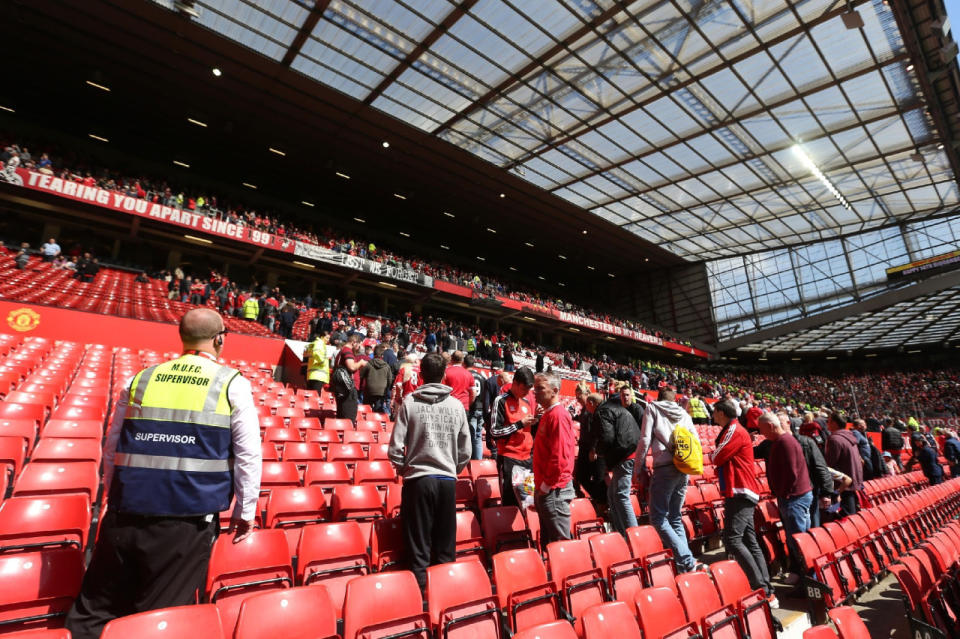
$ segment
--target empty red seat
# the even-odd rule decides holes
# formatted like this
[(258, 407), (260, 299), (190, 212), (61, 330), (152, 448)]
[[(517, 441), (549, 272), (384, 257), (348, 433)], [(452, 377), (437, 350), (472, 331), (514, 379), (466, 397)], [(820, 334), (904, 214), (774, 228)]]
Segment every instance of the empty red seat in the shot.
[(584, 611), (582, 619), (584, 634), (584, 639), (610, 639), (614, 637), (621, 639), (642, 639), (641, 632), (636, 618), (629, 603), (622, 601), (614, 601), (593, 606)]
[(15, 478), (19, 473), (23, 465), (26, 454), (25, 444), (22, 437), (12, 436), (4, 436), (0, 435), (0, 473)]
[(426, 599), (432, 625), (437, 636), (449, 639), (498, 639), (500, 635), (498, 606), (485, 570), (479, 561), (463, 562), (434, 565), (427, 568)]
[(622, 535), (614, 532), (591, 536), (589, 542), (596, 566), (602, 571), (606, 580), (610, 597), (632, 605), (638, 592), (644, 587), (643, 576), (643, 565), (642, 560), (631, 557), (629, 548)]
[(294, 576), (286, 538), (282, 530), (253, 530), (249, 537), (235, 544), (230, 536), (221, 536), (214, 543), (210, 559), (205, 590), (207, 599), (219, 609), (225, 628), (233, 628), (243, 599), (254, 593), (292, 587), (294, 583)]
[(691, 572), (676, 576), (676, 580), (680, 599), (688, 620), (697, 623), (704, 637), (741, 637), (739, 617), (734, 607), (723, 605), (710, 575), (703, 572)]
[(303, 441), (302, 435), (298, 429), (294, 428), (290, 428), (282, 427), (269, 427), (265, 429), (262, 439), (265, 442), (275, 443), (298, 442)]
[(354, 483), (359, 484), (370, 483), (379, 486), (384, 486), (389, 483), (395, 483), (397, 480), (396, 470), (391, 463), (384, 461), (358, 461), (354, 470)]
[(282, 461), (296, 462), (304, 464), (317, 461), (323, 461), (325, 458), (325, 453), (320, 443), (289, 442), (284, 445), (282, 456)]
[(241, 605), (233, 639), (331, 639), (336, 636), (337, 613), (324, 586), (299, 587), (254, 595), (245, 599)]
[(538, 552), (530, 547), (497, 553), (492, 557), (493, 573), (493, 581), (496, 587), (499, 606), (507, 616), (510, 629), (515, 632), (522, 629), (555, 620), (559, 618), (559, 597), (554, 584), (548, 580), (546, 570)]
[(395, 569), (403, 565), (405, 558), (405, 543), (403, 537), (402, 521), (400, 517), (380, 518), (373, 522), (370, 539), (370, 557), (372, 565), (379, 571), (390, 569)]
[(327, 518), (327, 507), (322, 490), (317, 486), (312, 487), (277, 487), (272, 490), (266, 503), (266, 528), (281, 528), (287, 537), (289, 551), (292, 556), (297, 548), (300, 536), (300, 531), (304, 526), (321, 522)]
[(735, 560), (722, 560), (711, 565), (710, 569), (722, 604), (735, 607), (741, 619), (745, 632), (753, 639), (771, 639), (776, 636), (773, 619), (768, 600), (762, 589), (751, 590), (749, 581), (740, 565)]
[(83, 461), (94, 462), (98, 467), (101, 460), (101, 449), (99, 441), (91, 439), (41, 438), (31, 457), (31, 463), (42, 462), (66, 462)]
[(76, 420), (98, 420), (103, 421), (105, 417), (105, 409), (98, 406), (66, 406), (60, 405), (51, 415), (51, 419)]
[(101, 639), (127, 639), (133, 637), (148, 639), (155, 639), (175, 637), (200, 637), (214, 639), (226, 639), (220, 617), (216, 606), (209, 604), (199, 604), (166, 608), (117, 618), (107, 623), (102, 632)]
[(585, 539), (552, 542), (546, 547), (552, 580), (556, 589), (561, 595), (563, 608), (575, 619), (575, 626), (579, 632), (583, 632), (580, 617), (585, 609), (606, 601), (606, 582), (601, 570), (594, 567), (589, 542)]
[(0, 556), (0, 626), (5, 632), (37, 628), (38, 629), (63, 627), (63, 619), (79, 592), (84, 568), (82, 551), (76, 548), (55, 548)]
[(578, 639), (577, 632), (565, 621), (554, 621), (528, 628), (515, 634), (513, 639)]
[(840, 606), (831, 609), (828, 613), (836, 628), (840, 639), (870, 639), (871, 635), (868, 629), (853, 607)]
[(368, 455), (363, 449), (360, 444), (340, 444), (332, 443), (328, 445), (327, 458), (330, 461), (341, 461), (349, 463), (355, 463), (362, 460), (366, 460)]
[(402, 634), (413, 637), (420, 635), (426, 639), (430, 638), (430, 617), (424, 613), (421, 592), (413, 574), (407, 571), (398, 571), (373, 574), (356, 578), (348, 582), (344, 608), (343, 639), (375, 639)]
[(696, 624), (687, 622), (684, 610), (675, 592), (665, 587), (655, 587), (642, 590), (636, 597), (637, 618), (645, 639), (656, 638), (675, 638), (699, 636)]
[(297, 583), (306, 586), (318, 584), (326, 587), (330, 600), (338, 618), (342, 616), (343, 604), (347, 583), (355, 577), (370, 574), (370, 560), (367, 554), (367, 543), (356, 521), (326, 523), (304, 527), (297, 550)]
[(93, 462), (81, 461), (66, 463), (54, 463), (32, 462), (25, 465), (14, 486), (13, 496), (28, 496), (78, 493), (85, 495), (92, 502), (96, 499), (99, 482), (98, 464)]
[(43, 422), (46, 416), (46, 412), (44, 406), (36, 404), (21, 404), (5, 401), (0, 403), (0, 420), (12, 420), (32, 422), (36, 431)]
[(485, 508), (481, 512), (481, 524), (483, 532), (484, 543), (489, 556), (507, 549), (529, 547), (533, 545), (533, 538), (518, 508), (513, 506)]
[(38, 431), (35, 421), (27, 419), (12, 419), (0, 418), (0, 436), (19, 438), (23, 443), (24, 449), (28, 455), (32, 452)]
[(41, 437), (45, 439), (55, 438), (78, 439), (92, 439), (98, 441), (102, 438), (103, 432), (103, 422), (96, 420), (74, 420), (50, 419), (43, 427), (41, 431)]
[(470, 558), (476, 559), (482, 562), (486, 560), (484, 549), (482, 531), (479, 521), (473, 511), (459, 509), (456, 513), (456, 553), (457, 561)]
[(91, 523), (90, 502), (84, 495), (77, 494), (27, 497), (12, 497), (0, 503), (0, 552), (9, 552), (13, 550), (36, 549), (46, 546), (71, 546), (82, 550), (86, 546), (88, 531)]
[(818, 625), (807, 629), (803, 632), (802, 639), (836, 639), (838, 634), (828, 625)]
[(338, 485), (334, 487), (331, 503), (331, 515), (333, 520), (340, 521), (351, 519), (369, 520), (385, 516), (385, 509), (380, 494), (374, 485), (368, 484), (349, 486)]

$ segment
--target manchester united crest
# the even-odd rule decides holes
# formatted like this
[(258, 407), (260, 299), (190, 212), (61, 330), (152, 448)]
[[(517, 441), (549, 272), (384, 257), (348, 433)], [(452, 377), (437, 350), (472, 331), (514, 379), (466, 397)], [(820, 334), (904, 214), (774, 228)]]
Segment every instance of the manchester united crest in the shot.
[(40, 314), (29, 308), (22, 308), (11, 311), (7, 317), (7, 323), (14, 331), (23, 332), (34, 330), (40, 323)]

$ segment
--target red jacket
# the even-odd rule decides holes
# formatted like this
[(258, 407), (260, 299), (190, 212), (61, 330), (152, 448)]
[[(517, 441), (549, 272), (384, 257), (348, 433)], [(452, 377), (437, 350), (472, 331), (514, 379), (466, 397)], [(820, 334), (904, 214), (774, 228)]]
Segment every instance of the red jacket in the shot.
[(733, 420), (721, 431), (716, 440), (716, 447), (712, 456), (713, 461), (716, 466), (720, 488), (725, 497), (745, 496), (755, 503), (759, 502), (760, 487), (755, 471), (752, 439), (745, 428), (737, 420)]
[(573, 421), (568, 411), (559, 402), (544, 412), (540, 419), (533, 445), (533, 468), (535, 484), (538, 490), (543, 484), (549, 489), (561, 488), (567, 485), (572, 479), (576, 453), (576, 436)]

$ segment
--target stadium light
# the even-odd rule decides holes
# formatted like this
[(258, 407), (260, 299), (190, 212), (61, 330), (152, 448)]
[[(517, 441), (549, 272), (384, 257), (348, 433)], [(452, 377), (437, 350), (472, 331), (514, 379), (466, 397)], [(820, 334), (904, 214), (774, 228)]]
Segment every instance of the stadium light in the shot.
[(106, 138), (95, 134), (90, 133), (88, 136), (93, 139), (99, 141), (103, 142), (105, 143), (110, 141)]
[(583, 231), (582, 229), (582, 234), (585, 235), (589, 234), (588, 233), (588, 232), (585, 228)]
[(487, 226), (486, 231), (493, 234), (496, 234), (497, 232), (496, 230), (490, 227), (488, 227)]
[(594, 271), (596, 267), (589, 265), (587, 267), (588, 270)]
[(545, 280), (545, 277), (541, 275), (538, 275), (538, 279), (543, 280)]
[(558, 254), (559, 259), (564, 260), (565, 260), (568, 258), (564, 255), (560, 254)]
[(184, 238), (197, 242), (207, 244), (213, 244), (212, 240), (195, 236), (194, 235), (184, 234)]
[(402, 200), (406, 200), (407, 199), (406, 196), (403, 195), (398, 193), (394, 193), (393, 196), (398, 199)]
[(500, 198), (504, 198), (506, 197), (505, 193), (500, 193), (499, 196)]
[(451, 218), (455, 218), (456, 216), (453, 214), (445, 211), (444, 210), (443, 215)]
[(876, 357), (877, 355), (877, 353), (869, 353), (865, 354), (865, 357)]
[(272, 147), (268, 147), (268, 151), (277, 155), (284, 157), (286, 156), (286, 153), (282, 151)]
[(481, 256), (477, 256), (476, 259), (480, 261), (485, 261), (485, 258)]
[(215, 67), (213, 68), (212, 69), (212, 74), (216, 77), (221, 77), (222, 73), (222, 72), (219, 68)]
[(517, 271), (517, 268), (513, 266), (509, 266), (509, 270), (513, 271)]
[(201, 121), (191, 118), (187, 118), (187, 121), (190, 123), (203, 128), (207, 128), (207, 124)]
[(190, 165), (181, 161), (177, 160), (173, 160), (173, 164), (184, 168), (190, 168)]
[(11, 113), (15, 113), (15, 110), (12, 108), (6, 106), (0, 105), (0, 110), (6, 111)]
[(389, 282), (383, 281), (378, 281), (378, 284), (382, 286), (393, 288), (397, 288), (397, 285)]
[(528, 247), (533, 248), (535, 247), (533, 243), (527, 242), (525, 242), (525, 245)]
[(381, 145), (384, 149), (388, 149), (390, 147), (390, 143), (387, 141), (383, 141)]
[(344, 173), (337, 171), (339, 172), (335, 172), (335, 175), (344, 179), (349, 180), (352, 178), (348, 175)]
[(359, 223), (366, 223), (366, 220), (362, 218), (356, 217), (354, 217), (353, 220)]
[(314, 207), (315, 205), (314, 203), (306, 201), (301, 201), (301, 205), (302, 204), (309, 207)]
[(569, 330), (573, 332), (580, 332), (580, 330), (578, 328), (574, 327), (568, 327), (568, 331)]
[(405, 232), (399, 232), (399, 235), (404, 236), (402, 237), (410, 238), (410, 234)]
[(450, 247), (446, 245), (442, 245), (441, 243), (440, 248), (441, 248), (445, 250), (450, 250)]
[(250, 183), (244, 182), (243, 181), (242, 185), (248, 188), (255, 190), (258, 188), (256, 185)]
[(296, 260), (292, 260), (294, 261), (292, 263), (305, 268), (315, 269), (316, 267), (315, 265)]
[(110, 88), (92, 81), (86, 80), (86, 84), (92, 87), (96, 88), (105, 92), (111, 92)]
[(845, 209), (851, 210), (851, 206), (846, 199), (822, 172), (802, 148), (798, 143), (792, 147), (794, 153), (805, 167), (818, 178), (827, 189), (832, 193)]

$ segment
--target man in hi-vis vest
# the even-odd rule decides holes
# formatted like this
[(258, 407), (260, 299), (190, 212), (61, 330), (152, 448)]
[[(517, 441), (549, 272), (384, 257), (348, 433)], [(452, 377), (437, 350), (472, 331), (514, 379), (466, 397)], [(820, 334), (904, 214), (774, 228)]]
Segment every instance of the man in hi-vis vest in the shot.
[(217, 363), (226, 332), (221, 316), (211, 309), (192, 309), (182, 317), (179, 328), (184, 353), (176, 359), (143, 370), (131, 379), (119, 396), (104, 451), (104, 484), (108, 500), (95, 550), (80, 593), (65, 622), (75, 639), (97, 639), (106, 623), (117, 617), (165, 607), (191, 604), (204, 579), (212, 547), (219, 533), (219, 512), (227, 510), (236, 496), (231, 523), (234, 544), (247, 537), (253, 526), (260, 486), (261, 458), (258, 415), (254, 406), (250, 382), (237, 371)]

